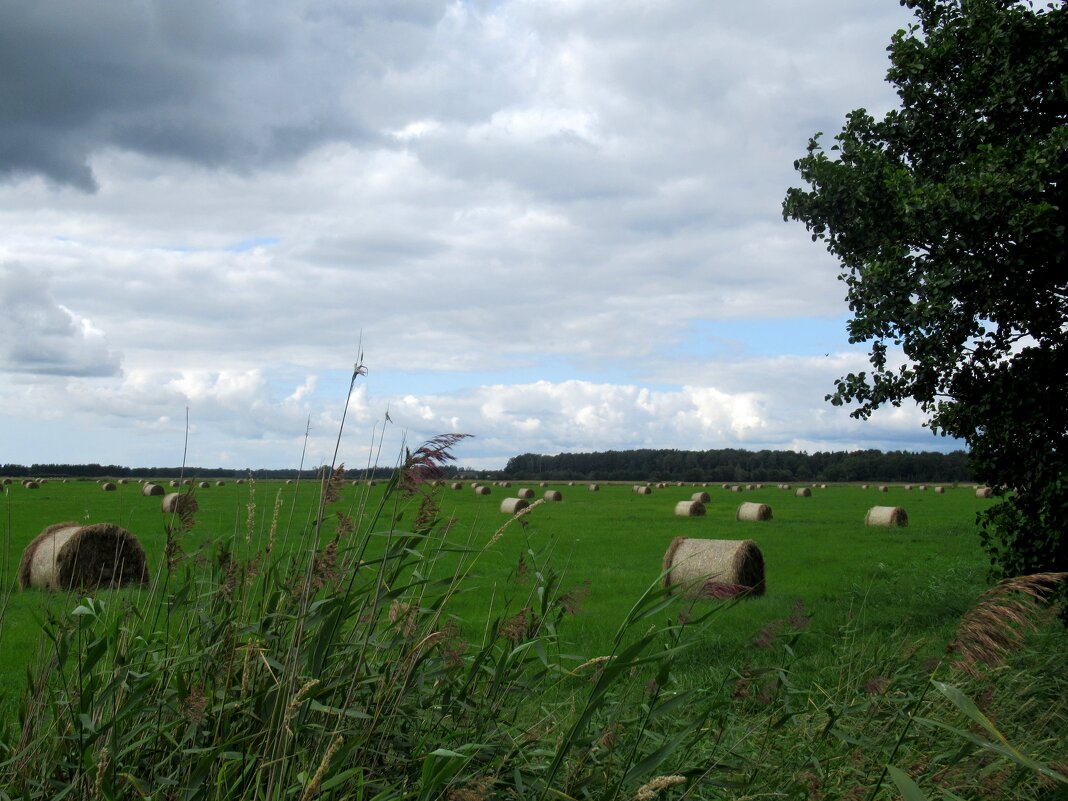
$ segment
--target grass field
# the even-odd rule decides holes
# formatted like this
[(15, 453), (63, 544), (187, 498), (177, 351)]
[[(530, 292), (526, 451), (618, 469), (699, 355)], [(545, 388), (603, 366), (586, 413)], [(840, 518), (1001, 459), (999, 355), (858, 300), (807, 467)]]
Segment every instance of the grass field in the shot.
[[(640, 497), (627, 485), (601, 485), (600, 492), (589, 492), (585, 484), (557, 484), (565, 500), (542, 505), (479, 560), (475, 574), (452, 604), (453, 612), (474, 626), (486, 623), (488, 604), (502, 604), (520, 591), (511, 576), (521, 557), (531, 550), (561, 574), (562, 585), (583, 591), (582, 610), (561, 632), (577, 655), (591, 657), (603, 653), (630, 606), (658, 576), (664, 551), (675, 536), (756, 540), (766, 559), (767, 595), (732, 607), (693, 658), (695, 672), (722, 669), (766, 624), (787, 617), (801, 601), (816, 639), (835, 637), (848, 625), (854, 636), (879, 638), (900, 631), (937, 649), (945, 643), (961, 615), (985, 587), (985, 560), (978, 546), (974, 514), (991, 502), (976, 498), (972, 488), (950, 488), (943, 494), (892, 486), (886, 494), (850, 485), (815, 488), (807, 499), (771, 486), (737, 494), (714, 485), (704, 518), (678, 518), (672, 512), (675, 501), (689, 498), (695, 488), (671, 486)], [(11, 587), (22, 548), (46, 526), (60, 521), (113, 522), (133, 532), (144, 546), (151, 566), (160, 567), (165, 538), (159, 497), (143, 497), (136, 481), (104, 493), (95, 481), (51, 482), (34, 491), (12, 484), (3, 499), (3, 581)], [(268, 536), (276, 499), (281, 498), (277, 535), (283, 549), (304, 543), (319, 500), (319, 485), (266, 482), (238, 484), (196, 490), (200, 510), (184, 544), (188, 552), (208, 543), (228, 542), (239, 552), (248, 531), (250, 502), (255, 504), (252, 523), (257, 542)], [(33, 591), (11, 595), (1, 634), (0, 687), (15, 688), (25, 671), (25, 655), (32, 651), (42, 610), (72, 606), (74, 599)], [(494, 487), (490, 496), (442, 488), (440, 500), (444, 517), (456, 519), (448, 537), (457, 542), (483, 545), (508, 517), (498, 511), (500, 501), (527, 485), (541, 495), (542, 487), (517, 483), (512, 488)], [(353, 514), (380, 501), (384, 485), (347, 485), (335, 507)], [(910, 515), (907, 528), (865, 527), (865, 511), (875, 504), (904, 506)], [(735, 509), (744, 500), (770, 504), (774, 519), (761, 523), (735, 521)], [(451, 570), (454, 564), (446, 559), (440, 569)]]
[[(647, 589), (658, 581), (664, 551), (676, 536), (756, 540), (768, 566), (766, 595), (726, 604), (666, 600), (641, 619), (670, 627), (682, 616), (714, 611), (691, 646), (673, 662), (672, 687), (678, 693), (698, 692), (722, 717), (713, 729), (731, 746), (699, 746), (747, 764), (752, 784), (758, 768), (782, 772), (783, 748), (790, 748), (791, 776), (803, 774), (812, 760), (832, 760), (812, 774), (870, 776), (879, 762), (857, 758), (854, 745), (832, 758), (797, 749), (798, 737), (828, 715), (827, 731), (841, 731), (843, 740), (892, 738), (925, 696), (923, 672), (942, 657), (961, 619), (988, 586), (974, 517), (992, 501), (977, 498), (972, 487), (947, 487), (944, 494), (892, 486), (886, 493), (851, 485), (816, 487), (809, 498), (770, 486), (738, 493), (713, 485), (706, 517), (675, 518), (673, 506), (696, 490), (691, 486), (672, 486), (637, 496), (628, 485), (550, 485), (564, 494), (562, 503), (543, 503), (511, 526), (498, 504), (525, 485), (542, 494), (537, 482), (493, 488), (488, 497), (443, 486), (436, 498), (448, 533), (409, 546), (435, 555), (413, 570), (426, 583), (470, 571), (443, 605), (457, 633), (470, 642), (491, 642), (495, 628), (533, 605), (548, 583), (569, 594), (555, 647), (567, 667), (620, 650), (616, 632)], [(115, 522), (134, 533), (145, 548), (151, 568), (161, 576), (167, 537), (159, 497), (143, 497), (135, 481), (106, 493), (93, 481), (50, 482), (33, 491), (14, 483), (5, 490), (0, 511), (0, 580), (0, 687), (3, 718), (11, 721), (25, 685), (28, 663), (42, 650), (41, 622), (65, 618), (81, 603), (79, 595), (13, 591), (17, 562), (24, 546), (46, 526), (60, 521)], [(319, 484), (228, 483), (195, 491), (200, 507), (194, 527), (180, 536), (188, 571), (211, 574), (220, 551), (248, 559), (272, 540), (278, 553), (298, 559), (325, 543), (335, 529), (325, 524), (320, 543), (311, 542), (320, 494)], [(365, 558), (383, 552), (392, 535), (414, 524), (418, 503), (374, 485), (345, 483), (329, 509), (328, 522), (338, 511), (363, 522), (375, 518)], [(865, 527), (864, 514), (873, 504), (905, 507), (910, 523), (906, 528)], [(743, 500), (770, 504), (774, 519), (764, 522), (737, 522), (734, 511)], [(1039, 662), (1066, 642), (1054, 626), (1031, 655)], [(1044, 727), (1035, 757), (1054, 760), (1066, 746), (1064, 735), (1047, 742)], [(138, 605), (158, 596), (146, 589), (96, 593)], [(870, 698), (896, 682), (902, 694), (877, 715)], [(554, 701), (581, 694), (584, 677), (553, 685)], [(1041, 708), (1056, 731), (1064, 705)], [(623, 644), (643, 638), (643, 623), (627, 630)], [(1008, 700), (1021, 688), (1010, 683), (1000, 689)], [(737, 783), (739, 768), (721, 767)], [(1026, 716), (1017, 725), (1034, 727), (1035, 718)]]

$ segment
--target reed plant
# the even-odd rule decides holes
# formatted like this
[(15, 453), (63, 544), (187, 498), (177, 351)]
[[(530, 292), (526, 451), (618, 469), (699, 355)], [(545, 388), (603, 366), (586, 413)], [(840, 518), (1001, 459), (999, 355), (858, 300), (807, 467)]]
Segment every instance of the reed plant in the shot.
[[(554, 570), (551, 548), (529, 547), (482, 617), (456, 613), (480, 562), (544, 509), (537, 500), (480, 541), (462, 537), (441, 510), (440, 470), (464, 435), (434, 437), (404, 457), (386, 486), (347, 505), (341, 501), (346, 468), (335, 461), (320, 476), (318, 503), (303, 521), (254, 482), (248, 489), (244, 524), (207, 544), (195, 545), (196, 514), (174, 514), (165, 525), (164, 557), (147, 589), (87, 592), (46, 607), (40, 651), (31, 659), (16, 715), (0, 717), (0, 799), (347, 799), (477, 801), (484, 799), (866, 799), (1064, 799), (1068, 785), (1068, 683), (1065, 633), (1042, 602), (1064, 575), (1026, 577), (1000, 585), (976, 603), (939, 660), (913, 646), (906, 626), (874, 643), (847, 624), (833, 638), (816, 641), (803, 603), (762, 628), (729, 661), (731, 669), (702, 678), (694, 663), (709, 640), (709, 626), (746, 600), (691, 601), (672, 594), (655, 580), (627, 607), (603, 653), (573, 652), (565, 633), (582, 595)], [(0, 587), (0, 635), (9, 592)], [(806, 652), (820, 652), (821, 659), (797, 669)]]

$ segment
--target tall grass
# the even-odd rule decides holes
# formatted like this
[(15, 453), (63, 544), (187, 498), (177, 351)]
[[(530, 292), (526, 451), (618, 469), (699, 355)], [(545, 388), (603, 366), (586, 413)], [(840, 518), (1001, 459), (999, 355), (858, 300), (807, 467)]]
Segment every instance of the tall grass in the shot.
[[(1068, 638), (1037, 601), (1063, 576), (1032, 577), (1001, 586), (969, 612), (941, 660), (918, 654), (905, 627), (874, 643), (847, 624), (831, 638), (815, 642), (803, 604), (755, 633), (727, 671), (695, 683), (688, 667), (709, 641), (708, 625), (737, 602), (689, 604), (653, 583), (631, 603), (602, 654), (571, 654), (563, 633), (579, 599), (552, 568), (550, 550), (528, 549), (482, 619), (453, 612), (482, 559), (541, 509), (540, 501), (507, 521), (484, 542), (460, 542), (441, 512), (436, 478), (460, 437), (447, 434), (409, 453), (383, 491), (347, 508), (338, 503), (345, 467), (334, 463), (322, 476), (316, 508), (303, 522), (283, 514), (280, 498), (249, 487), (245, 523), (209, 545), (193, 548), (194, 516), (176, 516), (167, 523), (164, 558), (146, 590), (75, 595), (42, 618), (42, 648), (31, 664), (16, 716), (0, 720), (0, 799), (392, 799), (470, 801), (486, 798), (583, 799), (725, 798), (850, 799), (1064, 798), (1068, 781), (1068, 680), (1063, 659)], [(9, 593), (0, 587), (0, 632)], [(799, 671), (806, 650), (822, 657)]]

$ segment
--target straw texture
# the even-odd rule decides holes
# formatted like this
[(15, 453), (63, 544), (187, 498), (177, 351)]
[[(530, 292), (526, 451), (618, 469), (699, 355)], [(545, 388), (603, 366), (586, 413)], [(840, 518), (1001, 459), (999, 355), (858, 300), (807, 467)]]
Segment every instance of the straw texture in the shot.
[(707, 513), (704, 506), (700, 501), (692, 500), (684, 500), (676, 503), (675, 508), (675, 515), (687, 517), (703, 516)]
[(762, 503), (746, 502), (739, 505), (736, 514), (736, 520), (749, 522), (756, 521), (767, 521), (772, 519), (772, 510), (770, 506)]
[(906, 527), (908, 524), (908, 517), (905, 509), (901, 507), (879, 506), (874, 506), (868, 510), (865, 519), (865, 525), (870, 526), (891, 526)]
[(678, 537), (674, 539), (665, 553), (663, 561), (663, 587), (681, 587), (686, 597), (705, 598), (721, 598), (739, 594), (762, 595), (766, 587), (763, 555), (753, 540), (716, 540)]
[(144, 550), (133, 534), (115, 525), (104, 523), (82, 526), (72, 520), (50, 526), (29, 543), (23, 553), (18, 572), (18, 581), (21, 589), (56, 589), (89, 588), (145, 583), (148, 577)]

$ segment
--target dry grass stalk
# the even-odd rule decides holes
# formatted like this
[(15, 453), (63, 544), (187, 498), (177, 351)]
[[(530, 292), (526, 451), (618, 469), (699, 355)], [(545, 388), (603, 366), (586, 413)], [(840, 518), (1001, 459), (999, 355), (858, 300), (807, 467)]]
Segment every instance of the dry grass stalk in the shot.
[(655, 777), (645, 784), (638, 788), (634, 797), (634, 801), (652, 801), (657, 797), (666, 789), (673, 786), (685, 783), (687, 780), (685, 776), (679, 775), (667, 775)]
[(956, 664), (967, 673), (974, 676), (980, 675), (982, 667), (992, 668), (1003, 664), (1008, 655), (1018, 650), (1026, 634), (1034, 630), (1049, 617), (1050, 613), (1045, 603), (1061, 583), (1068, 579), (1068, 572), (1047, 572), (1005, 579), (983, 594), (972, 609), (965, 614), (954, 638), (946, 650), (956, 656)]
[(333, 758), (343, 743), (343, 738), (340, 733), (336, 733), (331, 740), (329, 745), (315, 773), (305, 789), (301, 796), (300, 801), (308, 801), (318, 794), (319, 788)]

